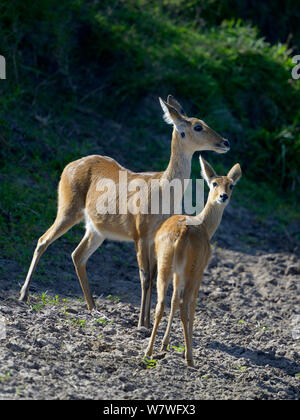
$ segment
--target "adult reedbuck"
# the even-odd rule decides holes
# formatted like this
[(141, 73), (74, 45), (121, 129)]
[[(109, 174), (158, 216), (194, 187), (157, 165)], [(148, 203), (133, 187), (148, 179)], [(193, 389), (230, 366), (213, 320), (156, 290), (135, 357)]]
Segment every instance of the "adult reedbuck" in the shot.
[[(168, 181), (175, 179), (183, 180), (190, 178), (191, 161), (194, 151), (209, 150), (219, 153), (226, 153), (229, 149), (229, 142), (218, 134), (199, 119), (187, 117), (181, 106), (170, 94), (166, 102), (159, 98), (166, 122), (174, 126), (172, 138), (170, 163), (164, 172), (153, 172), (135, 173), (123, 167), (113, 159), (105, 156), (95, 155), (85, 157), (70, 163), (63, 170), (58, 188), (58, 209), (56, 219), (51, 227), (42, 235), (38, 241), (25, 282), (20, 292), (20, 300), (25, 300), (28, 295), (29, 286), (34, 272), (41, 256), (50, 244), (66, 232), (73, 226), (84, 219), (86, 224), (86, 231), (84, 237), (71, 255), (89, 311), (93, 309), (95, 305), (88, 283), (86, 271), (86, 264), (88, 259), (102, 243), (106, 239), (135, 242), (142, 290), (139, 326), (150, 327), (150, 311), (151, 295), (153, 279), (156, 273), (156, 264), (154, 248), (154, 235), (158, 227), (170, 214), (134, 214), (130, 212), (119, 212), (121, 197), (118, 191), (113, 203), (116, 209), (114, 214), (97, 211), (97, 203), (104, 191), (101, 187), (101, 182), (108, 179), (115, 185), (119, 185), (119, 173), (125, 174), (128, 182), (142, 180), (149, 184), (151, 180)], [(128, 192), (128, 202), (134, 193)]]
[(185, 345), (185, 358), (188, 366), (193, 366), (192, 343), (193, 324), (196, 300), (203, 273), (208, 263), (211, 253), (210, 240), (220, 224), (223, 212), (229, 202), (233, 187), (241, 176), (241, 169), (238, 163), (233, 166), (226, 176), (217, 176), (211, 166), (200, 157), (202, 175), (210, 189), (206, 204), (201, 213), (196, 216), (174, 215), (164, 222), (158, 230), (155, 236), (155, 246), (157, 257), (157, 302), (154, 325), (145, 356), (152, 356), (154, 342), (158, 327), (164, 311), (166, 293), (171, 277), (173, 277), (173, 290), (170, 313), (167, 327), (162, 344), (162, 351), (166, 350), (169, 343), (171, 324), (176, 310), (180, 305), (180, 315), (184, 333)]

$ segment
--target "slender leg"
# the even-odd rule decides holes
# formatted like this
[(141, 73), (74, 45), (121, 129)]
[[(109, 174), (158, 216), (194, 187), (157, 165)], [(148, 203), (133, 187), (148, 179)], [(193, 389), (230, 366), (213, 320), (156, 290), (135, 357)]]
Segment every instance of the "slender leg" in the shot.
[(173, 279), (173, 291), (171, 305), (171, 311), (169, 317), (168, 323), (164, 336), (162, 343), (161, 351), (166, 351), (168, 345), (170, 341), (170, 333), (172, 322), (172, 321), (177, 310), (179, 305), (180, 299), (178, 287), (179, 281), (179, 276), (176, 274), (174, 274)]
[(196, 303), (197, 295), (197, 293), (195, 293), (192, 298), (192, 299), (190, 303), (189, 310), (189, 334), (191, 342), (192, 342), (193, 328), (194, 319)]
[(168, 270), (162, 271), (158, 273), (157, 284), (157, 303), (156, 307), (154, 324), (152, 332), (148, 346), (146, 351), (145, 356), (151, 356), (153, 351), (153, 347), (158, 327), (160, 322), (163, 315), (165, 304), (165, 297), (167, 290), (170, 277), (169, 268), (168, 266)]
[(156, 279), (157, 271), (157, 263), (154, 248), (150, 251), (149, 260), (149, 285), (148, 289), (146, 293), (145, 306), (145, 325), (147, 325), (149, 329), (151, 324), (150, 322), (151, 318), (150, 316), (151, 306), (152, 290), (155, 277)]
[(149, 329), (150, 325), (150, 324), (146, 322), (146, 302), (148, 291), (149, 291), (150, 283), (149, 273), (144, 270), (144, 269), (140, 267), (139, 271), (140, 275), (141, 285), (141, 303), (138, 327), (142, 327), (143, 326)]
[(149, 297), (150, 281), (149, 263), (149, 259), (148, 246), (146, 241), (140, 240), (136, 242), (137, 259), (139, 267), (140, 278), (141, 282), (141, 301), (140, 314), (139, 318), (138, 327), (145, 326), (143, 327), (150, 328), (150, 319), (148, 318), (146, 323), (146, 315), (147, 305), (151, 297)]
[(196, 304), (198, 294), (201, 281), (202, 277), (202, 273), (201, 272), (198, 283), (196, 286), (192, 296), (190, 305), (189, 324), (191, 341), (192, 343), (193, 330), (194, 320)]
[(87, 304), (88, 309), (91, 310), (95, 307), (95, 305), (90, 289), (87, 277), (86, 268), (86, 263), (89, 258), (103, 242), (105, 238), (105, 236), (99, 232), (87, 230), (84, 236), (79, 244), (72, 254), (72, 258), (79, 281)]
[(19, 300), (22, 301), (27, 300), (29, 287), (31, 281), (37, 265), (41, 256), (46, 250), (48, 246), (61, 236), (73, 226), (79, 222), (82, 217), (80, 213), (68, 215), (61, 212), (58, 212), (56, 219), (52, 226), (39, 238), (36, 248), (34, 252), (30, 267), (25, 281), (22, 287)]
[(186, 349), (185, 350), (185, 358), (188, 366), (194, 366), (192, 352), (192, 345), (190, 333), (190, 319), (189, 321), (190, 307), (189, 309), (190, 304), (189, 299), (190, 301), (190, 296), (184, 296), (183, 301), (180, 305), (180, 310), (181, 322), (182, 320), (184, 334), (185, 344)]

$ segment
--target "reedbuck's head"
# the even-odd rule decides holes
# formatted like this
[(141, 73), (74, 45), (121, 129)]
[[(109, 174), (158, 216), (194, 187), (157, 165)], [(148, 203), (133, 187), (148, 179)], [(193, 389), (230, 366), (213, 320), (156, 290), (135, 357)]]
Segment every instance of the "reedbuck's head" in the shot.
[(230, 149), (230, 145), (229, 141), (221, 136), (212, 129), (202, 120), (195, 118), (189, 118), (184, 111), (181, 105), (170, 95), (168, 95), (167, 102), (163, 101), (160, 97), (159, 100), (164, 113), (164, 119), (168, 124), (172, 124), (179, 133), (182, 143), (186, 148), (192, 152), (204, 150), (211, 150), (220, 153), (225, 153)]
[(218, 176), (213, 169), (200, 155), (199, 160), (200, 160), (201, 172), (202, 177), (204, 178), (210, 190), (208, 198), (208, 203), (217, 203), (226, 206), (229, 202), (232, 192), (234, 186), (240, 178), (242, 174), (241, 169), (239, 163), (236, 163), (230, 170), (226, 176)]

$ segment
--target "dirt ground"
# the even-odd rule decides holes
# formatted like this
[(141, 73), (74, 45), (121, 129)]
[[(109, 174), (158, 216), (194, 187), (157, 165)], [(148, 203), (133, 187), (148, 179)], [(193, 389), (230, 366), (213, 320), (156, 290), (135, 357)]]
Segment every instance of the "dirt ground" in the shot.
[[(161, 399), (169, 400), (232, 399), (300, 399), (300, 313), (299, 290), (300, 266), (299, 259), (300, 249), (290, 233), (279, 234), (271, 221), (261, 224), (245, 209), (230, 205), (226, 211), (220, 228), (213, 240), (214, 250), (210, 264), (205, 273), (199, 294), (193, 339), (195, 368), (187, 368), (183, 356), (183, 333), (178, 313), (174, 321), (169, 351), (165, 354), (159, 351), (167, 317), (165, 316), (159, 329), (152, 361), (142, 361), (151, 330), (137, 328), (140, 298), (140, 286), (136, 259), (133, 245), (106, 241), (88, 262), (88, 274), (98, 310), (92, 313), (87, 311), (69, 254), (76, 246), (63, 238), (54, 243), (43, 257), (32, 284), (30, 304), (18, 303), (18, 292), (21, 285), (20, 272), (26, 272), (28, 267), (20, 267), (15, 261), (0, 259), (0, 265), (7, 267), (0, 281), (0, 399), (108, 399), (112, 400)], [(155, 292), (152, 299), (152, 319), (156, 300)], [(34, 249), (35, 241), (26, 246)]]

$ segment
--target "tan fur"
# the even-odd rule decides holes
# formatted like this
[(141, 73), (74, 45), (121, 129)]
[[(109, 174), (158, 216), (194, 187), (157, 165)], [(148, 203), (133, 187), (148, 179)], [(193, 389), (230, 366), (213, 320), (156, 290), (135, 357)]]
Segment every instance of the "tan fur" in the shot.
[[(206, 205), (202, 212), (194, 218), (200, 219), (201, 223), (196, 225), (187, 224), (187, 216), (174, 215), (164, 222), (158, 230), (155, 236), (155, 247), (157, 258), (157, 304), (155, 314), (155, 320), (150, 340), (145, 356), (152, 356), (154, 342), (157, 330), (164, 311), (166, 293), (171, 278), (173, 278), (173, 291), (170, 314), (167, 327), (162, 344), (162, 350), (166, 350), (169, 343), (171, 323), (178, 306), (180, 307), (180, 315), (183, 327), (185, 343), (185, 356), (188, 366), (193, 366), (192, 341), (193, 325), (196, 301), (203, 273), (208, 263), (211, 253), (210, 240), (220, 223), (224, 209), (230, 200), (231, 192), (230, 185), (235, 184), (241, 175), (240, 164), (236, 164), (226, 176), (218, 177), (208, 163), (200, 158), (203, 174), (209, 185), (210, 190)], [(228, 197), (224, 203), (217, 202), (226, 193)], [(190, 223), (193, 218), (188, 216)], [(218, 186), (213, 186), (214, 181)]]
[[(116, 197), (117, 214), (98, 214), (97, 209), (97, 201), (102, 193), (98, 187), (103, 179), (108, 178), (118, 184), (119, 178), (119, 171), (125, 171), (129, 182), (136, 179), (143, 179), (148, 183), (154, 179), (165, 179), (170, 181), (176, 177), (182, 181), (190, 176), (191, 161), (193, 153), (197, 150), (213, 150), (219, 153), (225, 153), (229, 148), (224, 139), (202, 122), (204, 129), (199, 133), (193, 130), (193, 125), (200, 121), (194, 118), (190, 118), (176, 110), (181, 106), (169, 95), (168, 102), (160, 101), (167, 116), (185, 131), (185, 139), (180, 135), (175, 126), (173, 130), (170, 162), (165, 172), (135, 173), (123, 167), (110, 157), (95, 155), (85, 157), (68, 164), (63, 171), (58, 189), (58, 209), (55, 222), (38, 241), (26, 279), (21, 291), (20, 300), (25, 300), (28, 294), (29, 285), (39, 259), (50, 244), (83, 219), (86, 221), (86, 232), (81, 242), (72, 254), (74, 264), (89, 310), (93, 309), (95, 305), (90, 291), (86, 273), (86, 263), (88, 259), (102, 243), (106, 238), (131, 241), (135, 242), (140, 273), (142, 290), (141, 308), (139, 325), (150, 326), (150, 305), (152, 284), (156, 269), (156, 263), (153, 242), (155, 231), (167, 216), (160, 214), (118, 214), (119, 196)], [(128, 193), (128, 199), (133, 194)]]

